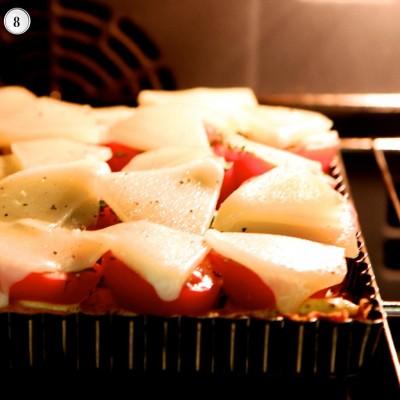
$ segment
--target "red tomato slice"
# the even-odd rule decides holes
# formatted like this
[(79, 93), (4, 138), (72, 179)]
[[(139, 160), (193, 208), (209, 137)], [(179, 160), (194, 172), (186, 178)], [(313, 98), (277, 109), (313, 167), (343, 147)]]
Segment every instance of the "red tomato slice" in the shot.
[(243, 151), (238, 151), (237, 158), (234, 164), (235, 176), (238, 187), (244, 182), (249, 179), (262, 174), (274, 168), (274, 166), (256, 157), (250, 153)]
[(89, 227), (88, 226), (88, 230), (96, 230), (105, 228), (109, 226), (114, 225), (120, 222), (121, 222), (119, 218), (118, 217), (108, 205), (105, 205), (105, 206), (101, 208), (98, 218), (95, 224)]
[(112, 150), (113, 156), (108, 162), (109, 165), (112, 171), (115, 172), (121, 171), (123, 167), (125, 167), (133, 157), (142, 152), (141, 151), (115, 142), (111, 142), (104, 145), (109, 147)]
[(213, 144), (214, 153), (219, 156), (224, 157), (226, 161), (232, 163), (231, 167), (225, 171), (224, 178), (219, 199), (217, 204), (217, 208), (231, 193), (243, 184), (246, 180), (262, 174), (272, 169), (273, 166), (249, 153), (238, 149), (232, 149), (220, 143)]
[(92, 294), (81, 303), (80, 308), (83, 312), (98, 314), (103, 314), (113, 310), (117, 310), (119, 307), (110, 289), (103, 287), (97, 287)]
[(271, 289), (253, 272), (244, 266), (232, 260), (226, 258), (213, 251), (208, 255), (214, 270), (221, 274), (223, 281), (223, 288), (227, 295), (230, 302), (240, 308), (251, 310), (256, 310), (267, 309), (272, 310), (276, 309), (275, 297)]
[(101, 278), (102, 274), (102, 267), (97, 264), (93, 268), (77, 273), (32, 273), (22, 280), (14, 284), (10, 290), (10, 304), (14, 304), (20, 301), (35, 301), (44, 303), (64, 305), (79, 304), (95, 289)]
[(111, 289), (113, 295), (121, 307), (128, 310), (139, 313), (167, 316), (174, 315), (200, 315), (205, 314), (214, 308), (218, 300), (220, 291), (221, 283), (220, 279), (215, 276), (207, 259), (202, 262), (195, 270), (190, 279), (183, 288), (179, 296), (176, 300), (169, 302), (161, 300), (152, 286), (138, 274), (114, 257), (110, 252), (103, 257), (104, 273), (106, 285)]
[(230, 161), (231, 162), (236, 161), (239, 151), (231, 148), (221, 143), (216, 142), (212, 144), (212, 148), (215, 154), (218, 156), (225, 158), (226, 161)]
[(219, 208), (221, 204), (233, 191), (237, 189), (237, 187), (234, 170), (233, 164), (230, 168), (225, 170), (224, 175), (223, 182), (221, 188), (220, 195), (217, 204), (217, 209)]
[(324, 173), (328, 173), (331, 165), (338, 153), (337, 147), (333, 146), (317, 149), (308, 149), (305, 147), (292, 150), (292, 152), (296, 154), (304, 157), (321, 163)]

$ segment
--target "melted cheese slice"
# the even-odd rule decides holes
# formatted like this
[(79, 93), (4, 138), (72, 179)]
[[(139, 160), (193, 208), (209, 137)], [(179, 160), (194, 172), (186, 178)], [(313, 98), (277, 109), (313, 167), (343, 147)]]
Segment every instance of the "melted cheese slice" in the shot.
[(184, 104), (203, 105), (214, 108), (220, 109), (250, 107), (257, 105), (257, 100), (253, 91), (249, 88), (242, 87), (232, 88), (202, 88), (197, 88), (173, 91), (149, 90), (140, 91), (138, 98), (139, 105), (145, 105), (178, 104)]
[(249, 88), (241, 87), (235, 88), (198, 88), (174, 91), (168, 91), (146, 90), (139, 93), (138, 101), (140, 105), (145, 106), (169, 104), (176, 105), (189, 105), (196, 108), (201, 115), (208, 134), (215, 134), (216, 132), (226, 134), (234, 133), (237, 129), (238, 116), (242, 114), (246, 108), (254, 108), (258, 103), (253, 91)]
[(322, 176), (314, 174), (306, 170), (296, 170), (278, 167), (245, 183), (228, 197), (222, 204), (213, 223), (213, 227), (221, 231), (232, 231), (261, 232), (295, 236), (338, 246), (345, 248), (347, 257), (356, 257), (358, 253), (355, 218), (350, 205), (345, 198), (333, 189)]
[(78, 161), (86, 159), (101, 161), (108, 161), (112, 156), (112, 152), (110, 148), (103, 146), (94, 145), (63, 138), (49, 138), (47, 139), (38, 139), (34, 140), (17, 142), (11, 145), (11, 149), (14, 155), (23, 169), (52, 164), (64, 163), (74, 161)]
[(244, 135), (252, 140), (272, 146), (282, 148), (286, 148), (297, 145), (300, 141), (305, 140), (307, 136), (315, 133), (328, 132), (331, 128), (333, 123), (329, 118), (317, 112), (281, 107), (260, 105), (242, 111), (238, 116), (237, 121), (237, 129)]
[(0, 291), (3, 295), (2, 300), (7, 302), (3, 306), (7, 305), (8, 299), (8, 291), (12, 285), (34, 272), (38, 273), (61, 272), (59, 273), (76, 272), (92, 267), (107, 249), (104, 244), (95, 234), (77, 229), (71, 230), (53, 226), (41, 221), (28, 219), (8, 223), (0, 222), (0, 251), (2, 255), (0, 259)]
[(274, 166), (281, 166), (305, 169), (308, 169), (316, 173), (322, 173), (321, 165), (319, 162), (313, 161), (286, 151), (282, 150), (259, 143), (249, 140), (237, 134), (233, 134), (231, 135), (227, 135), (223, 140), (224, 144), (234, 149), (237, 149), (241, 151), (245, 151), (266, 162)]
[(165, 301), (172, 301), (178, 298), (183, 286), (194, 270), (206, 256), (208, 249), (201, 236), (180, 231), (146, 221), (135, 221), (137, 222), (124, 223), (112, 226), (102, 231), (107, 243), (115, 257), (122, 261), (130, 268), (136, 272), (152, 285), (161, 299)]
[(0, 156), (0, 179), (1, 179), (16, 172), (21, 169), (20, 164), (14, 155), (10, 154)]
[(0, 116), (4, 117), (23, 109), (31, 106), (37, 97), (31, 92), (23, 87), (17, 86), (7, 86), (0, 88)]
[(329, 148), (339, 149), (340, 142), (338, 134), (336, 131), (330, 131), (328, 132), (316, 132), (300, 138), (297, 142), (293, 147), (305, 148), (309, 150), (317, 150)]
[(202, 113), (196, 107), (178, 104), (167, 104), (167, 105), (148, 107), (138, 107), (132, 117), (118, 123), (111, 128), (109, 135), (110, 141), (114, 141), (140, 150), (149, 150), (167, 146), (201, 147), (205, 148), (209, 147), (206, 131), (203, 121)]
[(137, 171), (172, 167), (190, 162), (196, 160), (200, 160), (206, 158), (213, 158), (210, 149), (204, 148), (178, 147), (165, 147), (158, 149), (149, 151), (136, 155), (123, 169), (123, 171)]
[(102, 198), (114, 211), (122, 221), (130, 221), (144, 219), (177, 229), (198, 234), (204, 233), (211, 223), (223, 178), (223, 167), (219, 162), (212, 159), (204, 159), (170, 168), (154, 170), (123, 172), (113, 173), (102, 177), (100, 188)]
[(89, 225), (96, 221), (99, 205), (99, 198), (96, 191), (96, 184), (97, 178), (110, 172), (108, 165), (102, 162), (88, 160), (33, 168), (21, 171), (0, 180), (0, 221), (10, 221), (22, 218), (36, 218), (50, 223), (63, 224), (70, 226), (76, 226)]
[(123, 106), (113, 106), (109, 107), (100, 107), (91, 109), (91, 113), (101, 125), (103, 125), (109, 128), (116, 124), (116, 123), (124, 120), (129, 118), (129, 117), (133, 116), (135, 108), (131, 107)]
[(103, 141), (107, 129), (99, 123), (91, 112), (90, 106), (81, 106), (45, 97), (35, 100), (26, 107), (8, 115), (7, 118), (0, 119), (0, 146), (6, 146), (16, 141), (36, 139), (37, 138), (62, 137), (90, 143), (98, 143)]
[(304, 301), (313, 294), (318, 291), (342, 282), (347, 271), (343, 248), (331, 246), (296, 238), (276, 235), (249, 233), (221, 233), (211, 229), (205, 235), (205, 239), (209, 246), (218, 253), (243, 265), (255, 273), (274, 293), (278, 310), (283, 313), (289, 313), (296, 312)]

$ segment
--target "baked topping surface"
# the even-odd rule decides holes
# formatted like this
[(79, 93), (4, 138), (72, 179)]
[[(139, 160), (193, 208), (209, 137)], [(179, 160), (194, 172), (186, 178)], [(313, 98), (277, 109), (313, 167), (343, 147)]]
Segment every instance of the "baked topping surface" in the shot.
[(99, 109), (34, 95), (21, 87), (0, 88), (0, 231), (2, 256), (0, 260), (0, 290), (3, 307), (11, 308), (29, 304), (29, 308), (56, 310), (84, 309), (88, 303), (95, 312), (100, 292), (108, 295), (107, 307), (98, 303), (98, 310), (116, 312), (124, 310), (161, 315), (206, 315), (210, 313), (258, 312), (303, 315), (316, 310), (322, 315), (329, 314), (331, 304), (347, 316), (359, 307), (342, 298), (338, 289), (346, 275), (346, 257), (355, 258), (358, 253), (356, 237), (357, 225), (354, 209), (347, 199), (332, 188), (332, 179), (324, 173), (337, 154), (338, 134), (331, 130), (332, 122), (323, 115), (307, 111), (260, 105), (249, 88), (212, 89), (202, 88), (173, 92), (145, 91), (140, 94), (138, 108), (121, 106)]

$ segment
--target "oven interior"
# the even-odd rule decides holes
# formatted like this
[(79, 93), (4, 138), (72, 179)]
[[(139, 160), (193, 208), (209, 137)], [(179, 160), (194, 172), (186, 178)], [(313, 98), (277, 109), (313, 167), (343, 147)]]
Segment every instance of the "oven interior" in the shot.
[[(134, 104), (139, 91), (146, 88), (169, 89), (197, 86), (252, 86), (263, 103), (302, 107), (322, 111), (332, 118), (342, 138), (397, 137), (400, 132), (400, 99), (394, 95), (381, 94), (371, 97), (368, 93), (400, 92), (400, 81), (395, 67), (400, 61), (400, 57), (394, 50), (400, 29), (394, 17), (400, 6), (397, 1), (352, 1), (304, 0), (276, 2), (271, 0), (205, 1), (190, 0), (185, 2), (153, 0), (115, 1), (21, 0), (17, 6), (27, 9), (32, 19), (30, 30), (24, 35), (12, 36), (3, 27), (0, 33), (0, 51), (2, 58), (0, 81), (2, 85), (17, 84), (26, 86), (38, 94), (48, 94), (68, 100), (95, 105)], [(383, 176), (383, 171), (372, 148), (364, 147), (362, 140), (351, 145), (344, 141), (342, 154), (366, 243), (382, 297), (386, 303), (393, 339), (400, 351), (400, 222)], [(396, 387), (394, 361), (389, 354), (388, 343), (382, 338), (376, 363), (363, 379), (353, 387), (363, 393), (369, 374), (378, 382), (389, 381)], [(386, 163), (386, 173), (390, 173), (397, 197), (400, 193), (400, 151), (388, 149), (384, 151)], [(10, 0), (2, 0), (0, 6), (3, 15), (15, 3)], [(359, 93), (354, 96), (340, 93)]]

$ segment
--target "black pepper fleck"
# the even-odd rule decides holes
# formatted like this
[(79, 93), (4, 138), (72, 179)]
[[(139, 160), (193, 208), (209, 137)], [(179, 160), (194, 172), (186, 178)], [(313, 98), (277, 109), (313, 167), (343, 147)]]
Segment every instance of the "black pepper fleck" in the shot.
[(57, 210), (57, 208), (54, 204), (49, 208), (52, 210)]

